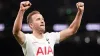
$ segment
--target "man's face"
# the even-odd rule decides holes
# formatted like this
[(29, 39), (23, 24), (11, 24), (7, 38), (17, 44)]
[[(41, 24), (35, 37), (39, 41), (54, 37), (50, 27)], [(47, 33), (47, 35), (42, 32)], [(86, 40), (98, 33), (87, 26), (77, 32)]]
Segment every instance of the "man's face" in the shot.
[(32, 16), (32, 26), (33, 30), (37, 30), (45, 32), (45, 24), (43, 16), (40, 14), (35, 14), (33, 15)]

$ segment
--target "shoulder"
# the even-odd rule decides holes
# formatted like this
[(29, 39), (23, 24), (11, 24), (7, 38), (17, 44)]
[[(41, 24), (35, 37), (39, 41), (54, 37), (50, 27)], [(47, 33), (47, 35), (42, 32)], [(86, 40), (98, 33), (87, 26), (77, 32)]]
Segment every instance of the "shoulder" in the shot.
[(25, 33), (25, 38), (30, 38), (34, 36), (30, 33)]
[(60, 35), (60, 32), (47, 32), (43, 35), (48, 36), (53, 36)]
[(46, 32), (45, 35), (51, 34), (49, 35), (54, 34), (60, 34), (60, 32)]
[(29, 33), (25, 33), (25, 36), (31, 36), (31, 34)]

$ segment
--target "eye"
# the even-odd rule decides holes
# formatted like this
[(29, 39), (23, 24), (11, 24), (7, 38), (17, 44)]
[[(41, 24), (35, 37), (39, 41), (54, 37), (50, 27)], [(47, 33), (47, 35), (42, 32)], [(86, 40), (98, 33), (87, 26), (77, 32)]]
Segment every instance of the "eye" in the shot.
[(41, 19), (44, 20), (44, 18)]
[(40, 18), (37, 18), (37, 20), (40, 20)]

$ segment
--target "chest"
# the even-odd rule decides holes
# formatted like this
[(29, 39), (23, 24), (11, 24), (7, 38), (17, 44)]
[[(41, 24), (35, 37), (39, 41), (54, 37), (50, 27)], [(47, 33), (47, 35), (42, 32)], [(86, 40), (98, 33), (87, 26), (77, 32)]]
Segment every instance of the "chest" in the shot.
[(36, 41), (36, 40), (31, 42), (31, 49), (33, 49), (35, 54), (38, 55), (48, 55), (53, 54), (53, 49), (54, 45), (52, 45), (52, 44), (48, 39), (46, 40)]

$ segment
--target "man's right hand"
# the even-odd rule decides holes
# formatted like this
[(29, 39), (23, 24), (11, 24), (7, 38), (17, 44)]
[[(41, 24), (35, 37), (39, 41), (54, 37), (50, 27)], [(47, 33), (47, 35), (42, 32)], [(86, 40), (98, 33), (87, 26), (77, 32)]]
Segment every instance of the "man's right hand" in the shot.
[(29, 7), (30, 9), (31, 3), (28, 1), (24, 1), (20, 3), (20, 6), (19, 11), (17, 15), (16, 19), (14, 23), (13, 30), (13, 34), (18, 42), (22, 45), (25, 41), (25, 34), (21, 31), (23, 18), (24, 13)]
[(25, 11), (29, 8), (31, 7), (29, 6), (33, 5), (28, 1), (24, 1), (20, 3), (20, 9), (21, 11)]

